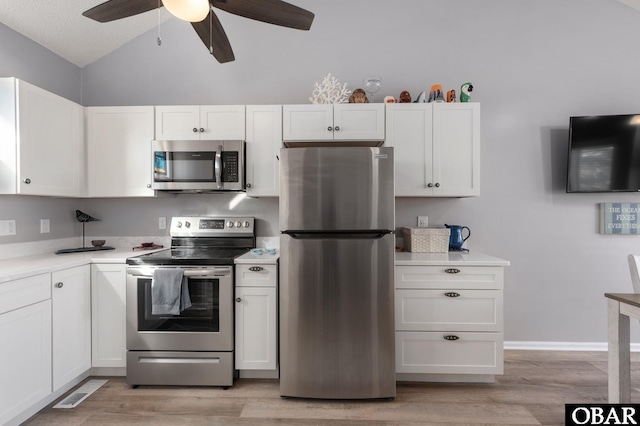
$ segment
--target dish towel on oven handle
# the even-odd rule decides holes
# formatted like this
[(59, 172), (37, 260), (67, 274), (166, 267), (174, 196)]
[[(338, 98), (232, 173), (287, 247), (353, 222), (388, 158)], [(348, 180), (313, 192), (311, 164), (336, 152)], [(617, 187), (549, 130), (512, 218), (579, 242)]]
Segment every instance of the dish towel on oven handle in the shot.
[(191, 303), (188, 285), (188, 278), (184, 276), (184, 270), (177, 268), (166, 269), (156, 268), (153, 274), (151, 294), (152, 315), (179, 315), (182, 311), (191, 307)]

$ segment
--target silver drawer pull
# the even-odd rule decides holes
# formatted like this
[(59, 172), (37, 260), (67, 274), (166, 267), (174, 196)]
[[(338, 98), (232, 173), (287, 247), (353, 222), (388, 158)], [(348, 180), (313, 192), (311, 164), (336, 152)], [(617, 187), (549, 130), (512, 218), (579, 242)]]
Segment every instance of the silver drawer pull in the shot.
[(446, 340), (452, 341), (459, 340), (459, 337), (454, 335), (446, 335), (442, 337)]
[(451, 274), (456, 274), (462, 272), (458, 269), (454, 268), (448, 268), (450, 269), (445, 269), (445, 272)]
[(253, 267), (249, 267), (250, 272), (251, 271), (258, 272), (263, 270), (265, 268), (257, 266), (251, 266)]
[(461, 295), (459, 293), (455, 292), (448, 292), (444, 294), (446, 296), (452, 298), (460, 297)]

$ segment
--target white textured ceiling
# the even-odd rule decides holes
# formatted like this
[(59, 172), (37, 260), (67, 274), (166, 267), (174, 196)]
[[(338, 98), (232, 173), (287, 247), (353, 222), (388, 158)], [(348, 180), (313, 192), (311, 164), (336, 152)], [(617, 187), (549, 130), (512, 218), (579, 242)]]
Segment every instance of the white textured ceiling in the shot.
[(169, 13), (163, 8), (127, 18), (107, 23), (99, 23), (83, 16), (82, 12), (106, 0), (0, 0), (0, 22), (80, 67), (87, 65), (118, 48), (139, 35), (153, 28), (170, 17)]

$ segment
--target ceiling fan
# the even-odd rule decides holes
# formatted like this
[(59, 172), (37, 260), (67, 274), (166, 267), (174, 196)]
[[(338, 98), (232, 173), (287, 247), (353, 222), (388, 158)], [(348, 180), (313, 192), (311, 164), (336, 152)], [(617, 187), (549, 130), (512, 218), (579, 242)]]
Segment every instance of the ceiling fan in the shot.
[[(314, 18), (314, 14), (306, 10), (280, 0), (208, 0), (210, 4), (208, 16), (200, 22), (191, 22), (192, 26), (211, 54), (221, 63), (234, 61), (235, 57), (227, 36), (212, 7), (243, 17), (267, 23), (300, 30), (309, 30)], [(149, 11), (163, 6), (160, 0), (109, 0), (84, 12), (82, 15), (99, 22), (108, 22), (128, 17)]]

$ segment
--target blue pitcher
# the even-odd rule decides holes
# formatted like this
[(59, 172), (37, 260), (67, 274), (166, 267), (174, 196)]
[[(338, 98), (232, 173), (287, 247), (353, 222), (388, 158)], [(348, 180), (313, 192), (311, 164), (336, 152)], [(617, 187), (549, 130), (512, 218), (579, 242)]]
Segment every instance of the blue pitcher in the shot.
[[(469, 237), (471, 234), (470, 230), (467, 226), (449, 225), (445, 224), (445, 228), (446, 227), (450, 229), (449, 250), (460, 251), (464, 243)], [(463, 238), (462, 233), (463, 229), (467, 229), (467, 236)]]

